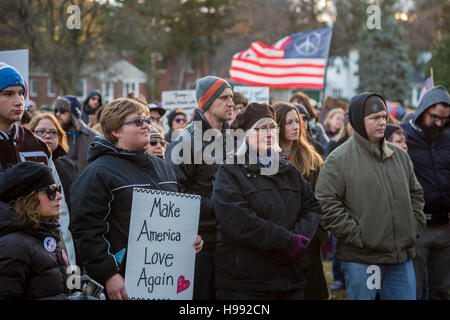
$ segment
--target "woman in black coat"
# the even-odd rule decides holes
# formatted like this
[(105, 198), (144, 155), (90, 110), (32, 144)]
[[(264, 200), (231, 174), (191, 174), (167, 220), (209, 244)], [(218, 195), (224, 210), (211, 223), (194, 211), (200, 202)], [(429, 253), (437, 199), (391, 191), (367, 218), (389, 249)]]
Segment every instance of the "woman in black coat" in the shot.
[(61, 185), (56, 185), (49, 167), (33, 162), (22, 162), (7, 170), (0, 177), (0, 300), (11, 299), (66, 299), (69, 292), (66, 284), (68, 260), (65, 252), (60, 246), (58, 217), (60, 213)]
[(279, 148), (276, 141), (277, 135), (277, 127), (273, 108), (266, 104), (252, 103), (233, 120), (231, 129), (242, 129), (247, 132), (236, 152), (233, 165), (228, 162), (220, 166), (214, 185), (213, 197), (215, 213), (218, 219), (219, 241), (216, 253), (216, 283), (218, 299), (281, 299), (298, 300), (302, 299), (307, 271), (306, 247), (316, 232), (321, 215), (320, 205), (313, 195), (311, 189), (298, 170), (284, 158), (278, 156)]
[[(279, 102), (274, 105), (277, 123), (280, 129), (280, 134), (279, 139), (282, 152), (292, 164), (293, 163), (314, 191), (315, 187), (322, 163), (322, 158), (312, 145), (308, 140), (304, 125), (307, 125), (307, 121), (302, 121), (301, 112), (301, 107), (306, 112), (305, 108), (299, 105), (295, 106), (286, 102)], [(322, 243), (327, 237), (327, 233), (319, 226), (307, 250), (309, 266), (308, 270), (307, 285), (305, 289), (304, 300), (323, 300), (328, 298), (328, 291), (320, 253)]]

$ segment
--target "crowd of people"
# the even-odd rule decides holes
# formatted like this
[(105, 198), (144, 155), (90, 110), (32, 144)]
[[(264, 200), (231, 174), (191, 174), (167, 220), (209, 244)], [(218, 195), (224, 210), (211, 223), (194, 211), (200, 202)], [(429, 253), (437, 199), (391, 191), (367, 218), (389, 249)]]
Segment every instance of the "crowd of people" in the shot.
[[(73, 95), (58, 96), (49, 110), (24, 114), (25, 82), (14, 67), (0, 63), (0, 299), (68, 299), (74, 292), (66, 285), (69, 266), (78, 266), (81, 273), (103, 286), (108, 300), (125, 300), (129, 298), (124, 281), (133, 192), (134, 187), (193, 194), (201, 196), (198, 235), (193, 245), (196, 253), (193, 300), (321, 300), (330, 298), (321, 258), (322, 247), (329, 239), (333, 244), (333, 288), (345, 288), (349, 299), (391, 299), (404, 300), (427, 299), (450, 299), (450, 96), (445, 88), (437, 86), (426, 92), (415, 111), (405, 115), (405, 121), (394, 121), (389, 117), (385, 98), (379, 93), (362, 93), (352, 98), (347, 110), (337, 107), (329, 111), (322, 126), (317, 111), (303, 92), (295, 92), (289, 101), (277, 101), (270, 104), (250, 102), (224, 79), (212, 75), (198, 79), (196, 86), (197, 107), (191, 116), (179, 108), (168, 112), (157, 103), (147, 103), (145, 97), (124, 96), (104, 104), (99, 90), (90, 91), (83, 104)], [(379, 272), (372, 286), (368, 281), (374, 266)], [(169, 129), (166, 133), (163, 127), (164, 115)]]

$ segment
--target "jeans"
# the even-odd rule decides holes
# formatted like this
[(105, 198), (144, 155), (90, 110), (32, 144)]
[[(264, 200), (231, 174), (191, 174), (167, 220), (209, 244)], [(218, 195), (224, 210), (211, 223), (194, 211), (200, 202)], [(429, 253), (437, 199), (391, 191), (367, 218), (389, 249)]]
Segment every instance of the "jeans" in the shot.
[(422, 298), (424, 278), (427, 276), (428, 288), (428, 300), (450, 300), (450, 296), (449, 292), (450, 288), (450, 223), (431, 226), (427, 226), (422, 235), (416, 240), (416, 256), (414, 259), (414, 267), (416, 276), (417, 288), (417, 299)]
[[(399, 264), (383, 264), (371, 266), (372, 265), (358, 263), (341, 261), (342, 270), (345, 277), (347, 296), (349, 300), (374, 300), (378, 292), (381, 300), (416, 300), (416, 284), (413, 263), (411, 259)], [(381, 271), (378, 273), (373, 271), (374, 269)], [(375, 289), (372, 285), (376, 285)]]
[(203, 250), (196, 254), (195, 267), (195, 271), (193, 293), (193, 300), (215, 300), (215, 249), (211, 250), (212, 249), (207, 250), (203, 249)]
[(303, 289), (298, 289), (287, 291), (272, 291), (250, 292), (237, 292), (226, 290), (221, 289), (217, 289), (217, 300), (303, 300), (303, 293), (304, 293)]

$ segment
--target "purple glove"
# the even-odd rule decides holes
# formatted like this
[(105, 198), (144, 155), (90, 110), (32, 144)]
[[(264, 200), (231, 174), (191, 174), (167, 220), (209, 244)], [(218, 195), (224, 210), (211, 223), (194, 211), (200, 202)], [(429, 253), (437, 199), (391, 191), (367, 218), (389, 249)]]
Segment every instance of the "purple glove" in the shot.
[(288, 258), (295, 261), (296, 260), (301, 256), (306, 248), (306, 246), (310, 241), (310, 239), (302, 235), (296, 234), (292, 234), (290, 243), (287, 249), (286, 256), (287, 254)]

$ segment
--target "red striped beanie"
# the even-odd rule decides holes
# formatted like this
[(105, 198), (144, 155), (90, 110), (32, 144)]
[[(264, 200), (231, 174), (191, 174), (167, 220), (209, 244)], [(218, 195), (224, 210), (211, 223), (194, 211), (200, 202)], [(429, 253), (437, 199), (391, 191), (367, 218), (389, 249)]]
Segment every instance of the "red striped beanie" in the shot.
[(202, 78), (197, 81), (196, 92), (196, 97), (199, 109), (204, 113), (209, 107), (217, 98), (224, 90), (226, 88), (232, 88), (227, 81), (221, 78), (213, 76), (207, 76)]

